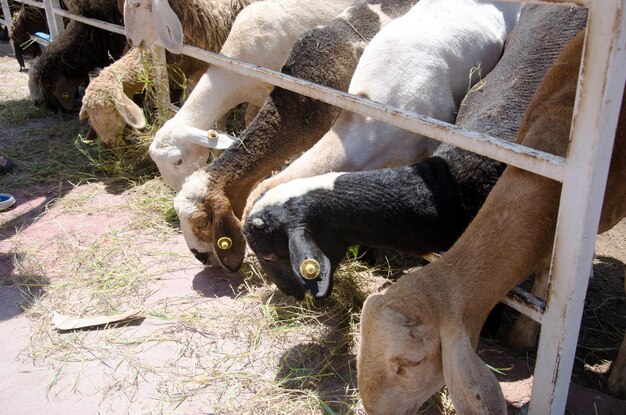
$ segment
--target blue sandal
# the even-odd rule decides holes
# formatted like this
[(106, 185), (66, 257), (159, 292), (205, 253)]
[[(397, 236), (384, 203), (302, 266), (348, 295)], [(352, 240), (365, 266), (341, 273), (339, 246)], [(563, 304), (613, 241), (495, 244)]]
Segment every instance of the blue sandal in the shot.
[(15, 203), (15, 199), (12, 195), (4, 193), (0, 193), (0, 211), (3, 211), (9, 208)]

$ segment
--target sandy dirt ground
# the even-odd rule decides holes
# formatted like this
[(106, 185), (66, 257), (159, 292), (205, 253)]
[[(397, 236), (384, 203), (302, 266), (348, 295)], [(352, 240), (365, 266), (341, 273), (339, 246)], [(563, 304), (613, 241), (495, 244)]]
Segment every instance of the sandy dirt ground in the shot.
[[(144, 194), (156, 194), (167, 201), (171, 196), (158, 178), (136, 187), (117, 189), (105, 182), (63, 183), (48, 181), (10, 189), (18, 201), (13, 209), (0, 214), (0, 414), (22, 415), (43, 414), (128, 414), (295, 413), (299, 414), (361, 413), (356, 386), (354, 346), (336, 346), (344, 336), (353, 336), (359, 328), (336, 316), (297, 317), (276, 306), (279, 296), (271, 287), (259, 287), (249, 282), (244, 274), (233, 276), (200, 265), (189, 253), (177, 226), (158, 225), (136, 226), (140, 219), (153, 214)], [(568, 408), (570, 414), (625, 414), (626, 403), (604, 394), (607, 374), (626, 327), (624, 281), (626, 254), (626, 220), (598, 239), (593, 279), (590, 286)], [(500, 335), (493, 341), (481, 343), (481, 356), (492, 366), (502, 369), (501, 382), (512, 413), (523, 413), (530, 394), (533, 353), (514, 355), (503, 348)], [(82, 314), (86, 309), (106, 312), (139, 309), (143, 318), (130, 325), (61, 333), (50, 327), (54, 312)], [(0, 45), (0, 101), (4, 109), (25, 104), (28, 98), (27, 75), (19, 72), (6, 42)], [(51, 131), (62, 122), (54, 115), (40, 115), (19, 123), (0, 117), (0, 154), (12, 154), (12, 148), (32, 136), (31, 131)], [(116, 278), (126, 272), (128, 289), (110, 286), (119, 281), (110, 276), (109, 264), (115, 262)], [(16, 159), (16, 169), (35, 169), (32, 159)], [(102, 293), (88, 285), (97, 280)], [(8, 181), (0, 176), (0, 192)], [(67, 137), (67, 145), (72, 147), (73, 137)]]

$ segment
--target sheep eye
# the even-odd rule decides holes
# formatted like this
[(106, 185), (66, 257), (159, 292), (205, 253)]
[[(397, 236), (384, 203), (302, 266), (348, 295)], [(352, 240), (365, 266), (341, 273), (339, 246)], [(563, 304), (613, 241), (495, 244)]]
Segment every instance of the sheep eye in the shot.
[(197, 225), (198, 230), (199, 229), (203, 229), (207, 227), (208, 226), (208, 222), (205, 222), (199, 225)]
[(265, 226), (265, 222), (259, 217), (257, 217), (252, 220), (252, 224), (255, 228), (259, 229), (263, 229)]
[(275, 254), (271, 254), (261, 257), (265, 260), (269, 262), (277, 262), (278, 258), (279, 257)]
[(173, 163), (175, 164), (173, 165), (178, 166), (182, 164), (182, 159), (179, 159)]
[(70, 98), (70, 94), (69, 92), (65, 92), (62, 94), (62, 98), (65, 100), (69, 100)]

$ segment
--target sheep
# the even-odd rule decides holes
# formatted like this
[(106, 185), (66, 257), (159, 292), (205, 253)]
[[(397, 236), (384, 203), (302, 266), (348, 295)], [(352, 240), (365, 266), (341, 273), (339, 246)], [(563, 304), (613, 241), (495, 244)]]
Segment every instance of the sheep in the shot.
[[(383, 293), (371, 295), (364, 304), (361, 319), (361, 337), (357, 360), (358, 383), (365, 408), (370, 414), (406, 413), (417, 408), (446, 383), (457, 413), (473, 413), (506, 414), (506, 404), (497, 380), (474, 351), (478, 340), (478, 331), (488, 312), (505, 294), (539, 266), (551, 253), (559, 207), (560, 183), (511, 166), (507, 168), (475, 218), (451, 249), (438, 260), (415, 272), (403, 276)], [(563, 156), (567, 150), (584, 34), (584, 30), (567, 45), (533, 97), (519, 131), (518, 141), (527, 146)], [(606, 231), (626, 215), (626, 164), (621, 162), (626, 156), (626, 96), (624, 94), (598, 232)], [(626, 371), (624, 366), (613, 368), (621, 372), (617, 376), (623, 387)]]
[(90, 125), (94, 132), (106, 146), (114, 147), (120, 139), (126, 124), (138, 129), (144, 128), (146, 123), (142, 109), (130, 98), (144, 89), (145, 85), (142, 79), (144, 60), (140, 49), (132, 48), (121, 58), (101, 71), (95, 79), (91, 81), (84, 94), (79, 116), (80, 120), (89, 120)]
[(9, 39), (13, 42), (16, 58), (20, 66), (20, 71), (25, 69), (24, 56), (25, 54), (33, 58), (39, 56), (42, 52), (40, 46), (35, 42), (31, 41), (30, 36), (38, 32), (48, 32), (47, 22), (45, 12), (40, 8), (22, 4), (20, 8), (15, 14), (9, 30)]
[[(308, 289), (316, 298), (331, 295), (332, 275), (348, 246), (357, 244), (396, 249), (421, 255), (448, 249), (455, 241), (477, 212), (504, 169), (504, 164), (443, 143), (432, 157), (416, 165), (396, 168), (344, 174), (330, 173), (320, 176), (296, 179), (273, 188), (257, 201), (244, 223), (244, 234), (249, 245), (256, 254), (263, 269), (282, 291), (301, 299)], [(561, 48), (585, 23), (584, 9), (571, 13), (558, 6), (543, 7), (525, 6), (518, 24), (510, 36), (503, 56), (493, 71), (464, 100), (457, 118), (458, 126), (500, 137), (508, 141), (515, 140), (517, 129), (533, 92)], [(320, 274), (311, 280), (302, 277), (300, 266), (305, 259), (312, 259), (321, 265)], [(547, 45), (544, 36), (546, 26), (552, 28), (552, 35)]]
[[(127, 124), (136, 129), (144, 128), (146, 123), (143, 111), (131, 98), (136, 94), (142, 93), (146, 85), (144, 64), (153, 62), (150, 53), (142, 54), (140, 48), (132, 48), (121, 58), (103, 70), (87, 87), (83, 98), (79, 118), (83, 120), (89, 120), (90, 125), (102, 142), (109, 147), (113, 147), (121, 140), (123, 132)], [(181, 55), (174, 55), (167, 53), (169, 85), (170, 94), (172, 102), (178, 102), (185, 91), (193, 88), (193, 79), (197, 80), (207, 67), (204, 62)]]
[[(34, 62), (29, 70), (29, 76), (28, 85), (33, 103), (37, 106), (46, 106), (52, 110), (71, 111), (78, 100), (78, 86), (88, 80), (88, 73), (96, 67), (104, 67), (111, 63), (111, 59), (118, 59), (123, 53), (126, 44), (123, 36), (100, 29), (72, 20), (68, 24), (64, 32), (54, 39), (42, 54)], [(69, 11), (75, 14), (119, 24), (122, 20), (119, 0), (102, 0), (98, 1), (78, 0), (65, 1)]]
[[(87, 89), (81, 110), (81, 119), (88, 119), (92, 127), (103, 142), (112, 145), (120, 139), (126, 124), (134, 128), (142, 128), (146, 125), (142, 109), (132, 101), (132, 95), (141, 91), (145, 85), (138, 77), (138, 55), (134, 53), (118, 60), (104, 77), (100, 77), (93, 81)], [(190, 45), (216, 52), (221, 48), (236, 16), (251, 0), (235, 2), (204, 0), (193, 2), (175, 2), (173, 5), (185, 23), (187, 40)], [(133, 45), (147, 47), (151, 46), (157, 38), (137, 40), (147, 31), (153, 34), (157, 32), (155, 25), (164, 12), (178, 26), (183, 26), (167, 1), (156, 1), (153, 8), (152, 1), (128, 1), (124, 6), (124, 20), (127, 36)], [(170, 78), (170, 91), (175, 93), (173, 98), (175, 102), (182, 92), (181, 87), (188, 86), (190, 91), (208, 67), (206, 63), (183, 55), (177, 57), (167, 52)], [(158, 25), (159, 29), (168, 33), (166, 25)], [(181, 36), (180, 47), (174, 48), (179, 52), (183, 40)], [(179, 75), (184, 74), (184, 79)]]
[[(211, 66), (201, 80), (179, 112), (158, 131), (150, 147), (150, 156), (158, 167), (165, 182), (176, 191), (180, 191), (184, 179), (199, 167), (206, 165), (210, 147), (223, 149), (231, 145), (233, 140), (221, 134), (213, 143), (207, 136), (207, 130), (212, 129), (216, 121), (223, 117), (228, 110), (244, 102), (260, 107), (273, 89), (271, 85), (239, 75), (217, 66)], [(298, 37), (307, 30), (332, 20), (351, 0), (315, 0), (304, 3), (297, 0), (269, 0), (251, 4), (239, 14), (220, 53), (238, 59), (278, 71), (288, 56), (289, 50)]]
[[(478, 76), (471, 75), (478, 67), (483, 76), (488, 74), (500, 57), (506, 37), (517, 21), (520, 4), (493, 4), (476, 1), (429, 1), (420, 1), (408, 14), (393, 22), (377, 35), (366, 49), (352, 78), (348, 92), (402, 109), (447, 122), (453, 122), (461, 100)], [(259, 196), (278, 184), (300, 177), (307, 177), (332, 171), (355, 171), (411, 164), (431, 155), (437, 146), (438, 142), (374, 119), (344, 110), (340, 114), (330, 130), (308, 151), (276, 176), (270, 177), (256, 187), (249, 196), (244, 213), (244, 220), (253, 203)]]
[[(231, 271), (237, 271), (242, 264), (246, 245), (242, 233), (240, 219), (247, 196), (254, 185), (283, 164), (285, 160), (307, 149), (327, 131), (339, 112), (337, 108), (280, 88), (274, 88), (258, 114), (238, 139), (237, 143), (229, 148), (208, 167), (198, 169), (187, 178), (174, 203), (188, 247), (201, 262), (221, 266)], [(286, 74), (302, 78), (341, 90), (346, 90), (363, 50), (371, 38), (390, 21), (406, 13), (413, 4), (413, 0), (359, 0), (328, 24), (303, 34), (294, 45), (286, 62), (281, 71)]]

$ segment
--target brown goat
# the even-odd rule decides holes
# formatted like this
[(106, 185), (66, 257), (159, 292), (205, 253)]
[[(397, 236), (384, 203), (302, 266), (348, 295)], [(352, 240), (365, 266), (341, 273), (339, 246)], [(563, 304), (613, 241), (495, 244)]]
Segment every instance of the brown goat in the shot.
[[(371, 414), (405, 413), (417, 408), (446, 383), (458, 414), (506, 414), (506, 404), (497, 380), (475, 352), (480, 329), (489, 311), (506, 293), (539, 267), (551, 253), (558, 214), (561, 185), (557, 182), (514, 167), (508, 167), (492, 191), (476, 217), (456, 243), (440, 260), (402, 278), (384, 293), (370, 296), (364, 305), (361, 323), (361, 344), (357, 359), (358, 381), (365, 408)], [(517, 140), (527, 146), (563, 156), (567, 150), (584, 36), (582, 32), (567, 45), (535, 94), (527, 111)], [(608, 230), (626, 215), (626, 164), (622, 162), (626, 155), (626, 106), (623, 101), (617, 130), (599, 232)], [(626, 372), (625, 356), (621, 354), (613, 368), (614, 389), (622, 391)]]

